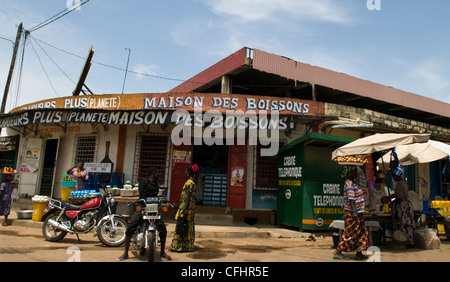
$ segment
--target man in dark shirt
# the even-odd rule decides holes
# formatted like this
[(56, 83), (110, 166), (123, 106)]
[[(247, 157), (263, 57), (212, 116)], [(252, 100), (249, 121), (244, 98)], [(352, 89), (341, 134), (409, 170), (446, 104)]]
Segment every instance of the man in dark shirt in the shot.
[[(139, 186), (139, 199), (146, 199), (149, 197), (157, 197), (159, 190), (159, 186), (158, 182), (159, 176), (159, 171), (155, 168), (151, 167), (149, 170), (148, 177), (140, 181)], [(119, 257), (119, 260), (124, 260), (128, 258), (128, 251), (132, 236), (136, 231), (142, 220), (142, 213), (139, 211), (135, 211), (127, 228), (126, 235), (126, 239), (124, 243), (124, 247), (125, 247), (123, 255)], [(167, 234), (167, 229), (162, 218), (155, 221), (159, 234), (160, 238), (161, 248), (160, 257), (171, 261), (171, 257), (165, 253), (165, 246)], [(145, 208), (145, 204), (144, 206), (141, 208)]]

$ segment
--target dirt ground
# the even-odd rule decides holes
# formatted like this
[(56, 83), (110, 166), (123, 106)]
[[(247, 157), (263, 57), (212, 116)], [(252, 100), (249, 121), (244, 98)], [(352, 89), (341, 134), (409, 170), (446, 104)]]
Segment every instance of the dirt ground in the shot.
[[(171, 253), (172, 258), (171, 262), (338, 262), (333, 259), (333, 246), (332, 237), (326, 234), (315, 234), (314, 239), (304, 238), (196, 238), (196, 251), (191, 253)], [(117, 258), (123, 253), (123, 247), (113, 248), (103, 246), (93, 234), (80, 235), (81, 242), (78, 242), (75, 235), (68, 235), (62, 241), (54, 243), (45, 241), (42, 236), (41, 229), (10, 225), (5, 227), (0, 225), (0, 262), (63, 262), (70, 261), (93, 262), (117, 262)], [(441, 245), (439, 249), (433, 250), (425, 250), (416, 248), (407, 249), (402, 245), (392, 242), (384, 246), (369, 249), (366, 254), (372, 256), (366, 261), (381, 262), (450, 262), (450, 242), (441, 237)], [(126, 262), (144, 262), (148, 258), (139, 255), (130, 247), (130, 257)], [(354, 253), (348, 253), (348, 261), (353, 262)], [(169, 237), (168, 242), (173, 238)]]

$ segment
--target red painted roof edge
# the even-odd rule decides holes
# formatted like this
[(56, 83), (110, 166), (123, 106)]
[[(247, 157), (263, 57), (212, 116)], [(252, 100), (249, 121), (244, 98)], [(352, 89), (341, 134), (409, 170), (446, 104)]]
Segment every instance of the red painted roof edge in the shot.
[(174, 88), (168, 91), (168, 93), (186, 93), (194, 91), (198, 88), (228, 73), (245, 64), (246, 54), (246, 47), (243, 48), (234, 53), (193, 77)]

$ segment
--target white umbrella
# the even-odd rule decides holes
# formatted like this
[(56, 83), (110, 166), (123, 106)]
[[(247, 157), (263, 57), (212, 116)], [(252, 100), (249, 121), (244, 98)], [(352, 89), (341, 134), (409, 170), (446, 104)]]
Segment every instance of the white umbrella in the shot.
[[(396, 147), (397, 156), (401, 165), (410, 165), (418, 163), (427, 163), (446, 158), (450, 155), (435, 146), (442, 142), (435, 142), (419, 143), (412, 144), (406, 145), (401, 145)], [(387, 153), (376, 162), (381, 167), (389, 167), (390, 159), (391, 152)], [(441, 143), (445, 145), (447, 144)]]
[(408, 134), (386, 133), (381, 134), (377, 134), (362, 138), (359, 139), (345, 145), (333, 151), (332, 156), (333, 161), (337, 157), (341, 156), (354, 155), (363, 155), (372, 153), (380, 151), (386, 151), (401, 145), (416, 143), (423, 143), (428, 141), (430, 136), (429, 134)]

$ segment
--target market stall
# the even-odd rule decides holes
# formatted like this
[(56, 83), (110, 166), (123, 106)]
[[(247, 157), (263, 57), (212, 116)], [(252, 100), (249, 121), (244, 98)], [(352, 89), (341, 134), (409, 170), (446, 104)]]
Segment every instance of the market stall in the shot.
[(334, 160), (338, 157), (343, 156), (360, 155), (364, 155), (382, 151), (389, 150), (397, 146), (415, 143), (423, 143), (428, 141), (431, 135), (427, 134), (405, 134), (387, 133), (382, 134), (376, 134), (361, 138), (344, 146), (340, 147), (333, 151), (332, 156), (332, 160)]
[[(332, 159), (336, 162), (342, 165), (352, 165), (357, 167), (358, 171), (358, 183), (364, 192), (366, 205), (365, 218), (366, 221), (375, 221), (379, 222), (383, 233), (383, 242), (386, 242), (386, 230), (392, 228), (393, 218), (391, 214), (391, 205), (393, 190), (387, 187), (392, 185), (390, 180), (391, 174), (400, 173), (403, 165), (409, 165), (421, 163), (427, 163), (443, 159), (448, 158), (448, 152), (444, 152), (441, 148), (448, 148), (446, 144), (428, 140), (429, 135), (421, 134), (376, 134), (371, 136), (359, 139), (335, 150), (332, 154)], [(420, 195), (411, 190), (408, 195), (415, 208), (417, 199), (422, 204)], [(381, 159), (374, 163), (371, 154), (377, 152), (385, 153)], [(402, 240), (401, 236), (393, 236), (393, 232), (389, 235), (398, 240)], [(376, 163), (380, 171), (373, 169)], [(388, 199), (390, 200), (382, 202), (380, 198)], [(447, 212), (447, 208), (441, 208), (442, 211)], [(418, 234), (424, 230), (415, 230)], [(420, 212), (422, 212), (422, 205), (420, 206)]]
[[(403, 166), (435, 162), (439, 160), (446, 159), (446, 165), (449, 165), (450, 145), (441, 142), (429, 140), (427, 143), (404, 145), (395, 147), (395, 149), (399, 162)], [(431, 227), (438, 230), (439, 233), (446, 233), (447, 239), (450, 239), (450, 203), (448, 194), (446, 200), (439, 196), (432, 197), (429, 199), (424, 199), (420, 213), (426, 216), (425, 223)], [(382, 167), (389, 166), (390, 156), (391, 152), (387, 153), (377, 161), (377, 164)], [(421, 198), (426, 197), (421, 195)]]

